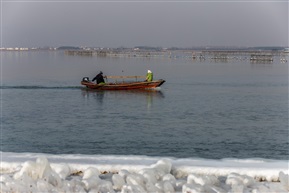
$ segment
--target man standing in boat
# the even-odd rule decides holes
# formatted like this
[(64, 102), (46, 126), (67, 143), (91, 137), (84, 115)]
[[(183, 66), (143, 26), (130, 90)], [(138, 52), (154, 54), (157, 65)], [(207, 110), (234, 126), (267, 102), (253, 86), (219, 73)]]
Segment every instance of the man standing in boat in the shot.
[(151, 81), (153, 80), (153, 74), (149, 69), (146, 76), (146, 81), (150, 82)]
[(92, 80), (92, 82), (96, 80), (96, 83), (99, 84), (105, 84), (104, 77), (103, 78), (103, 73), (101, 70), (100, 73), (95, 76)]

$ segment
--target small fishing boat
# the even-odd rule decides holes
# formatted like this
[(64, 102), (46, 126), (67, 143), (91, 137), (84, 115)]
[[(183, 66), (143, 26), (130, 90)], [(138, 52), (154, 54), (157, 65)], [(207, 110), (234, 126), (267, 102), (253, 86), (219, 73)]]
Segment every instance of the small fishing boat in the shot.
[[(84, 77), (80, 83), (90, 89), (103, 90), (125, 90), (144, 89), (153, 89), (161, 86), (165, 81), (166, 80), (159, 79), (161, 80), (145, 81), (138, 81), (138, 79), (145, 79), (145, 76), (105, 76), (106, 79), (110, 78), (111, 79), (117, 79), (113, 82), (109, 82), (102, 84), (96, 84), (95, 82), (91, 82), (88, 77)], [(135, 79), (134, 81), (128, 80), (126, 79)]]

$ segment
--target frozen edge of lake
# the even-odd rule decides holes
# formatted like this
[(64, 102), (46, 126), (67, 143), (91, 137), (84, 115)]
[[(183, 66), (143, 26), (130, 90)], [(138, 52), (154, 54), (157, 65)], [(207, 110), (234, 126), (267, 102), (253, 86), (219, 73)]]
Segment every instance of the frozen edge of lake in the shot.
[(287, 160), (273, 160), (257, 158), (247, 159), (234, 159), (230, 158), (217, 160), (196, 158), (188, 158), (182, 159), (178, 158), (164, 157), (135, 156), (129, 155), (92, 155), (70, 154), (60, 154), (56, 155), (52, 154), (32, 153), (23, 153), (1, 152), (1, 173), (11, 173), (16, 171), (25, 161), (34, 161), (39, 157), (46, 157), (53, 168), (60, 164), (68, 164), (72, 172), (83, 171), (90, 167), (96, 168), (101, 172), (117, 172), (123, 169), (133, 172), (136, 172), (144, 168), (147, 168), (156, 163), (158, 160), (165, 159), (169, 160), (172, 164), (172, 172), (176, 178), (181, 178), (187, 176), (192, 173), (202, 175), (228, 176), (231, 173), (237, 173), (241, 175), (247, 175), (257, 179), (268, 181), (278, 181), (279, 172), (283, 172), (288, 175), (289, 161)]

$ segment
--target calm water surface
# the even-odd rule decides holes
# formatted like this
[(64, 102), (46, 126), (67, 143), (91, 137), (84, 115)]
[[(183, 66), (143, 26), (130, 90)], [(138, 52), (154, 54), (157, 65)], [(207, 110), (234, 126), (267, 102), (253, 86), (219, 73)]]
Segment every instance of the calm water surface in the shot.
[[(1, 150), (7, 152), (33, 152), (59, 154), (85, 154), (171, 156), (180, 158), (197, 157), (214, 159), (225, 158), (264, 158), (288, 160), (288, 63), (281, 63), (277, 55), (272, 63), (251, 63), (247, 60), (214, 61), (209, 59), (202, 61), (186, 59), (152, 58), (102, 58), (98, 57), (70, 56), (66, 55), (62, 52), (42, 52), (2, 52), (2, 82), (1, 91), (2, 109), (1, 126), (2, 134), (1, 139), (2, 143)], [(148, 68), (154, 72), (155, 79), (159, 78), (167, 80), (160, 91), (90, 91), (80, 86), (80, 80), (85, 76), (93, 77), (100, 69), (107, 75), (145, 75)]]

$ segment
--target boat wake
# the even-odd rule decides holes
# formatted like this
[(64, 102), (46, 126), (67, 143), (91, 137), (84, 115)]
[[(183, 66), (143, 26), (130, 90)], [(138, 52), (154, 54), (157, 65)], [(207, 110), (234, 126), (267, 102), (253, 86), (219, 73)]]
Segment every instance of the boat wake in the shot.
[(84, 87), (78, 86), (49, 86), (33, 85), (21, 85), (19, 86), (0, 86), (0, 89), (26, 89), (30, 90), (39, 89), (81, 89)]

